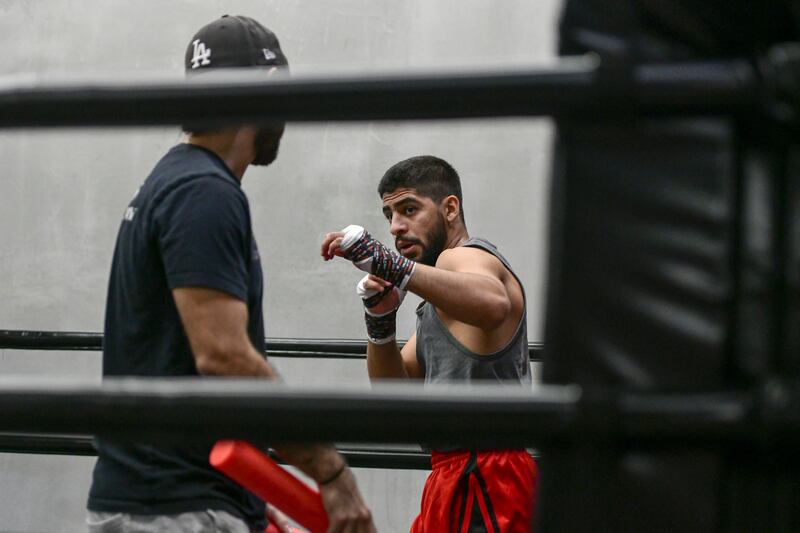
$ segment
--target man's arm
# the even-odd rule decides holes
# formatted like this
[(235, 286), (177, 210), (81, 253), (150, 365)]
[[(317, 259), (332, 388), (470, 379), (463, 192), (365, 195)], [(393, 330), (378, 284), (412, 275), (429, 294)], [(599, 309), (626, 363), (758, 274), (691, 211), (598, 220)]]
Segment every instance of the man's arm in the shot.
[[(512, 302), (503, 280), (507, 271), (496, 257), (473, 247), (458, 247), (446, 250), (441, 253), (435, 267), (413, 262), (388, 249), (359, 226), (350, 226), (344, 230), (326, 234), (321, 245), (321, 255), (326, 261), (336, 256), (348, 258), (361, 269), (376, 275), (372, 267), (373, 257), (380, 257), (381, 266), (390, 265), (380, 276), (403, 289), (417, 294), (456, 320), (488, 332), (502, 325), (512, 311)], [(346, 238), (356, 243), (345, 243)]]
[(198, 372), (203, 375), (278, 378), (277, 374), (265, 359), (255, 348), (249, 339), (246, 327), (248, 320), (248, 311), (245, 303), (240, 300), (220, 291), (198, 287), (174, 288), (173, 296), (192, 350)]
[(416, 265), (415, 271), (406, 288), (424, 299), (454, 319), (484, 330), (494, 330), (505, 322), (512, 310), (511, 298), (502, 279), (506, 270), (494, 256), (476, 248), (468, 247), (458, 247), (443, 251), (440, 255), (435, 267), (420, 264)]
[(416, 334), (414, 334), (400, 351), (395, 341), (380, 345), (369, 342), (367, 349), (367, 362), (368, 372), (371, 380), (409, 378), (423, 378), (424, 374), (416, 358)]
[[(188, 287), (173, 289), (173, 296), (191, 347), (198, 372), (205, 375), (251, 377), (278, 379), (278, 375), (251, 342), (247, 333), (248, 311), (244, 302), (224, 292), (200, 287)], [(328, 514), (332, 532), (346, 526), (355, 531), (373, 532), (374, 528), (370, 514), (356, 486), (355, 480), (344, 459), (331, 444), (298, 445), (274, 446), (279, 455), (319, 483), (324, 506)]]
[[(357, 292), (362, 298), (366, 311), (365, 317), (368, 331), (367, 361), (368, 373), (372, 380), (382, 379), (421, 378), (423, 374), (416, 359), (416, 334), (409, 340), (401, 352), (395, 340), (395, 312), (402, 303), (405, 291), (392, 290), (392, 284), (373, 275), (366, 275), (357, 286)], [(383, 321), (379, 326), (374, 320)]]

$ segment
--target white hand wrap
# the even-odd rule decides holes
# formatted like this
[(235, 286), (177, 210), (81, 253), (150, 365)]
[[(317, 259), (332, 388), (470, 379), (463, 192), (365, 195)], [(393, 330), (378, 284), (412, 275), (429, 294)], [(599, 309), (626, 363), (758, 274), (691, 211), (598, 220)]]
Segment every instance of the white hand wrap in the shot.
[[(407, 292), (396, 287), (391, 287), (383, 291), (378, 291), (366, 288), (365, 283), (369, 278), (369, 274), (359, 281), (356, 287), (356, 292), (362, 299), (365, 309), (365, 321), (369, 340), (374, 344), (384, 344), (394, 341), (396, 337), (396, 313)], [(377, 310), (384, 298), (392, 292), (396, 293), (398, 301), (395, 306), (384, 308)]]

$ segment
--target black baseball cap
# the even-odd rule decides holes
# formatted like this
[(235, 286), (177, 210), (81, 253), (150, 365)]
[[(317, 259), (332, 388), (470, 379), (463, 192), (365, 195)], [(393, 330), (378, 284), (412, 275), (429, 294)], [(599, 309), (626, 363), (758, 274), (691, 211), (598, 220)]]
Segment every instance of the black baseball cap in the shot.
[(185, 67), (187, 72), (196, 71), (203, 69), (255, 67), (288, 67), (288, 62), (280, 47), (279, 42), (275, 34), (251, 17), (222, 15), (222, 17), (208, 24), (199, 30), (190, 41), (185, 54)]

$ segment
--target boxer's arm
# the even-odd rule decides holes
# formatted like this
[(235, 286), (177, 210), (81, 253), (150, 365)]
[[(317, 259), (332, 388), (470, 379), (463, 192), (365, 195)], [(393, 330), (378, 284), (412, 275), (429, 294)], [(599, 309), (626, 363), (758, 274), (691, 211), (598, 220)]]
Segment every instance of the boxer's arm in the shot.
[(407, 378), (420, 378), (425, 377), (416, 358), (416, 333), (405, 345), (401, 351), (395, 341), (380, 345), (369, 342), (367, 349), (367, 361), (368, 373), (371, 380)]
[(206, 375), (277, 378), (277, 374), (264, 357), (253, 345), (247, 333), (248, 311), (245, 303), (237, 298), (221, 291), (202, 287), (186, 287), (173, 289), (173, 296), (194, 356), (197, 369), (200, 374)]
[(338, 255), (349, 259), (359, 268), (390, 281), (401, 280), (403, 289), (415, 293), (456, 320), (484, 330), (492, 330), (503, 324), (512, 309), (510, 297), (502, 280), (505, 270), (499, 260), (492, 255), (472, 247), (459, 247), (445, 250), (440, 255), (435, 268), (403, 258), (387, 248), (359, 226), (348, 226), (345, 230), (326, 234), (321, 247), (321, 256), (327, 261)]
[(505, 271), (501, 263), (493, 256), (479, 249), (468, 247), (458, 247), (443, 251), (440, 255), (435, 267), (418, 264), (406, 288), (424, 299), (454, 319), (484, 330), (490, 330), (498, 327), (504, 323), (512, 309), (511, 298), (501, 278)]
[[(408, 341), (401, 351), (395, 340), (395, 314), (402, 302), (405, 291), (386, 291), (392, 288), (392, 284), (373, 275), (366, 275), (357, 286), (357, 291), (365, 306), (368, 335), (367, 360), (368, 373), (371, 380), (409, 378), (423, 377), (416, 359), (416, 334)], [(372, 317), (388, 317), (391, 322), (380, 327), (371, 323)]]

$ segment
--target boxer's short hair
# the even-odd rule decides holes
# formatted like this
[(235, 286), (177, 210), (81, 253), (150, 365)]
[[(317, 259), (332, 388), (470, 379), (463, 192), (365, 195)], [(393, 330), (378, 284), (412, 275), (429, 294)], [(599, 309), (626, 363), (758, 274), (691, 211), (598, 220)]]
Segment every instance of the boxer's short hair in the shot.
[(432, 199), (437, 203), (447, 196), (452, 195), (457, 197), (461, 205), (460, 214), (461, 220), (464, 221), (463, 199), (459, 175), (449, 163), (440, 158), (429, 155), (422, 155), (409, 158), (399, 162), (388, 169), (382, 177), (378, 186), (378, 193), (381, 197), (400, 188), (412, 188), (421, 194)]

